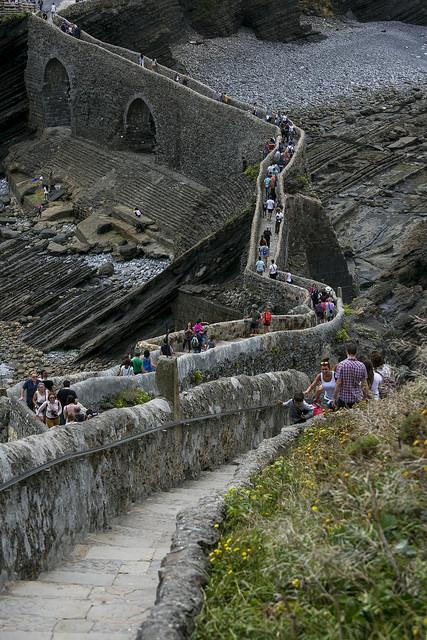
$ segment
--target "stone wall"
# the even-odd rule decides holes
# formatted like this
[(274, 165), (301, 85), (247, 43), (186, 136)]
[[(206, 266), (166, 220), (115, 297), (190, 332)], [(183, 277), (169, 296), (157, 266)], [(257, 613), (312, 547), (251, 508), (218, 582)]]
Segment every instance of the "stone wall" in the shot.
[(76, 392), (79, 399), (86, 408), (90, 408), (98, 411), (101, 401), (109, 397), (113, 397), (124, 391), (134, 388), (144, 390), (154, 398), (157, 394), (157, 387), (154, 373), (125, 377), (111, 376), (107, 376), (92, 378), (86, 380), (72, 385), (72, 387)]
[(204, 382), (222, 377), (241, 374), (254, 375), (264, 372), (277, 371), (284, 371), (288, 369), (296, 369), (304, 371), (311, 377), (318, 373), (320, 359), (330, 354), (330, 345), (335, 339), (336, 331), (341, 327), (344, 320), (344, 313), (341, 302), (338, 300), (338, 314), (331, 322), (305, 329), (288, 331), (277, 331), (218, 346), (200, 354), (188, 354), (178, 358), (178, 367), (180, 382), (183, 389), (187, 389), (196, 384), (201, 377), (194, 372), (199, 371)]
[(36, 417), (34, 412), (26, 405), (26, 403), (13, 396), (9, 398), (10, 402), (10, 410), (8, 426), (8, 433), (7, 440), (10, 441), (25, 438), (31, 435), (44, 433), (48, 430), (44, 423)]
[(175, 328), (185, 327), (190, 320), (194, 324), (197, 318), (201, 318), (205, 322), (212, 323), (225, 322), (240, 319), (242, 315), (240, 311), (232, 309), (206, 299), (195, 294), (194, 288), (188, 289), (184, 288), (180, 288), (172, 308)]
[[(160, 430), (122, 446), (58, 464), (52, 467), (49, 473), (38, 473), (0, 493), (0, 581), (16, 578), (34, 578), (42, 571), (55, 565), (67, 552), (71, 546), (82, 539), (88, 532), (107, 527), (112, 517), (126, 511), (132, 501), (144, 498), (154, 491), (170, 489), (189, 477), (197, 477), (202, 470), (212, 468), (257, 445), (263, 440), (279, 432), (284, 422), (284, 413), (277, 405), (278, 398), (287, 398), (309, 383), (306, 375), (294, 371), (211, 382), (181, 396), (183, 416), (189, 418), (200, 413), (200, 407), (204, 407), (207, 414), (225, 410), (239, 411), (262, 404), (270, 407), (207, 420), (201, 419), (191, 423)], [(172, 416), (169, 406), (164, 400), (156, 399), (140, 407), (109, 411), (83, 425), (62, 428), (56, 427), (43, 434), (0, 446), (0, 483), (29, 470), (65, 454), (101, 446), (154, 427), (165, 426)]]
[[(125, 134), (125, 115), (130, 104), (140, 97), (149, 108), (156, 126), (157, 158), (174, 169), (212, 187), (231, 175), (241, 173), (241, 158), (244, 154), (251, 163), (259, 159), (264, 140), (274, 133), (274, 127), (250, 114), (232, 106), (217, 102), (173, 81), (164, 75), (139, 66), (128, 59), (110, 52), (100, 46), (71, 37), (37, 17), (32, 16), (29, 20), (28, 55), (26, 82), (30, 105), (30, 123), (39, 129), (46, 127), (45, 94), (45, 71), (48, 63), (56, 59), (64, 68), (69, 80), (70, 90), (71, 128), (73, 135), (91, 139), (106, 146), (123, 148), (123, 138)], [(200, 162), (200, 157), (209, 157), (211, 162)]]

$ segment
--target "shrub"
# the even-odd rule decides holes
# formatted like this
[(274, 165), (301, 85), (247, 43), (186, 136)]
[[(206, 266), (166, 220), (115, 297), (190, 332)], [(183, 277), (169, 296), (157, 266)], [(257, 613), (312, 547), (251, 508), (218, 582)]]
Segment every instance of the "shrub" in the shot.
[(399, 428), (399, 437), (402, 442), (408, 444), (412, 444), (418, 440), (424, 440), (427, 436), (427, 411), (425, 410), (421, 412), (418, 411), (410, 413), (401, 424)]
[(364, 457), (368, 457), (376, 452), (377, 449), (380, 442), (376, 436), (372, 434), (367, 434), (358, 438), (354, 441), (348, 444), (346, 448), (346, 451), (350, 456), (355, 457), (360, 456)]
[(191, 378), (192, 382), (196, 385), (201, 383), (203, 380), (203, 375), (201, 371), (197, 369), (193, 371)]
[(350, 336), (348, 330), (349, 328), (347, 323), (344, 323), (342, 327), (336, 331), (335, 337), (336, 341), (342, 343), (347, 342), (350, 340)]
[(344, 303), (343, 306), (344, 314), (345, 316), (349, 316), (353, 314), (353, 310), (351, 309), (349, 304), (348, 303)]
[(104, 411), (113, 408), (122, 408), (140, 405), (144, 404), (152, 399), (148, 393), (141, 389), (134, 388), (123, 391), (115, 396), (106, 398), (100, 405), (100, 409)]
[(255, 182), (257, 181), (260, 169), (260, 165), (259, 163), (254, 165), (249, 165), (244, 172), (247, 177), (251, 180)]

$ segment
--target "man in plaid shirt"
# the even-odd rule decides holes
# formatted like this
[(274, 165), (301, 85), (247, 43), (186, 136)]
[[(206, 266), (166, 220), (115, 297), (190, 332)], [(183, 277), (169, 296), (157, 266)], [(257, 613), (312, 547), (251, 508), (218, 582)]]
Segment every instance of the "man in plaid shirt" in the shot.
[(334, 393), (334, 405), (339, 408), (350, 408), (363, 397), (367, 399), (372, 396), (367, 384), (367, 371), (365, 365), (356, 359), (357, 349), (356, 344), (349, 344), (347, 348), (347, 358), (338, 364), (335, 372), (336, 378), (336, 385)]

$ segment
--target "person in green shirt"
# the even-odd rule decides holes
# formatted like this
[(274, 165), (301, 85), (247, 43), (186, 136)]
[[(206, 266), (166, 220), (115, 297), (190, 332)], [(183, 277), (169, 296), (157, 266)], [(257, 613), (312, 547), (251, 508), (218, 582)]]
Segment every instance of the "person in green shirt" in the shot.
[(142, 373), (143, 365), (143, 361), (140, 356), (141, 352), (136, 350), (134, 356), (131, 360), (132, 367), (135, 375), (138, 374)]

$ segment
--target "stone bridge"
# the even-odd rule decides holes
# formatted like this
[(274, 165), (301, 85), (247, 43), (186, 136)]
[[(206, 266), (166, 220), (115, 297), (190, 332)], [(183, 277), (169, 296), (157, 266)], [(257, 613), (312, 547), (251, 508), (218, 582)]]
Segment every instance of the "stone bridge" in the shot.
[(30, 16), (28, 31), (28, 61), (26, 73), (26, 83), (30, 106), (30, 124), (40, 132), (46, 127), (69, 126), (74, 136), (90, 139), (109, 148), (146, 151), (154, 148), (157, 160), (212, 187), (227, 176), (241, 172), (241, 159), (244, 154), (250, 163), (258, 161), (260, 148), (264, 140), (274, 133), (273, 127), (235, 106), (218, 102), (207, 96), (207, 87), (199, 91), (175, 82), (171, 70), (168, 75), (139, 66), (132, 52), (105, 45), (89, 37), (78, 40), (35, 16)]

